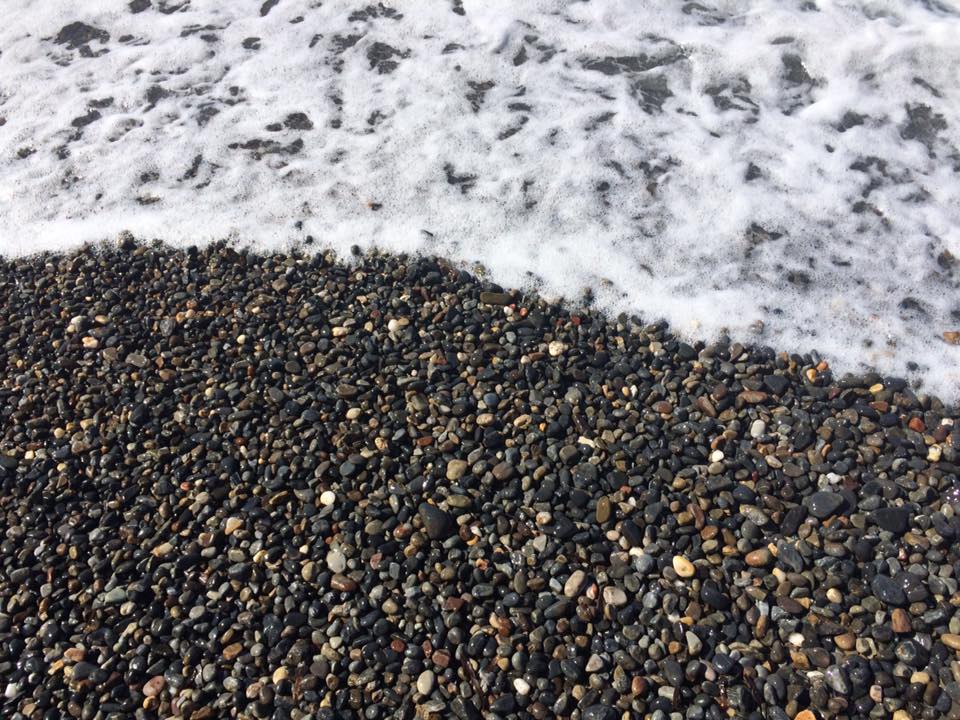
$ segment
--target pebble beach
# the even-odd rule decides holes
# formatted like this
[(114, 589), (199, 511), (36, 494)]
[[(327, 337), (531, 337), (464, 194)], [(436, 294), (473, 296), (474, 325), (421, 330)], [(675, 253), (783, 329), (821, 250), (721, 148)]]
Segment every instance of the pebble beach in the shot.
[(0, 261), (0, 663), (0, 714), (6, 718), (268, 718), (298, 720), (405, 718), (711, 719), (960, 718), (960, 485), (957, 410), (891, 376), (835, 374), (824, 358), (719, 340), (683, 342), (664, 323), (600, 313), (587, 302), (560, 304), (495, 284), (443, 259), (378, 253), (252, 252), (222, 243), (179, 249), (125, 238), (119, 242)]

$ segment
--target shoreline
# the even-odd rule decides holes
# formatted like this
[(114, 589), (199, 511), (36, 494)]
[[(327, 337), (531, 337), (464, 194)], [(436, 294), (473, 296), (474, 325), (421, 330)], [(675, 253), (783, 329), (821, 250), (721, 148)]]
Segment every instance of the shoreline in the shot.
[(958, 552), (960, 436), (956, 407), (912, 391), (903, 380), (872, 375), (836, 378), (821, 359), (735, 344), (681, 343), (664, 324), (604, 317), (486, 283), (438, 259), (366, 254), (347, 267), (329, 253), (256, 255), (221, 244), (181, 250), (126, 242), (71, 253), (0, 260), (7, 325), (0, 327), (2, 508), (7, 533), (0, 559), (0, 645), (7, 645), (3, 708), (30, 718), (98, 703), (104, 715), (217, 717), (233, 710), (259, 717), (567, 717), (591, 720), (625, 717), (758, 718), (960, 717)]

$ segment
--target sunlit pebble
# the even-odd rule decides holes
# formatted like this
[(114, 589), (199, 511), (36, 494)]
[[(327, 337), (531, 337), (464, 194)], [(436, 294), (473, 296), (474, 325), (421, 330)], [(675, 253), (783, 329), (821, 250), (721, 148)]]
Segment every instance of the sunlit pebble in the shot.
[(321, 505), (326, 506), (333, 505), (336, 501), (336, 493), (330, 490), (326, 490), (321, 493), (319, 498)]

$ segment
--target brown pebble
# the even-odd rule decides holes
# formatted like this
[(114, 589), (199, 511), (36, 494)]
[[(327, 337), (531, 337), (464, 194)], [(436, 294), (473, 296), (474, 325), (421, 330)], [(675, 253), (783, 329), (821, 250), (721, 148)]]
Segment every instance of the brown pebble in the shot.
[(239, 641), (224, 648), (223, 653), (224, 658), (229, 661), (234, 659), (243, 652), (243, 646)]
[(940, 640), (949, 648), (955, 651), (960, 651), (960, 635), (956, 634), (947, 633), (940, 636)]
[(353, 579), (341, 574), (334, 574), (330, 581), (331, 588), (340, 592), (351, 592), (357, 589), (358, 585)]
[(892, 627), (895, 633), (908, 633), (912, 632), (912, 623), (909, 615), (903, 608), (897, 608), (893, 610), (891, 621)]
[(838, 648), (842, 650), (849, 651), (855, 647), (856, 637), (853, 633), (844, 633), (834, 637), (834, 641)]
[(599, 524), (605, 523), (610, 519), (612, 512), (611, 502), (607, 496), (603, 496), (598, 500), (596, 508), (596, 519)]
[(770, 564), (772, 560), (772, 554), (768, 548), (761, 548), (750, 552), (745, 557), (745, 561), (748, 566), (753, 567), (764, 567)]

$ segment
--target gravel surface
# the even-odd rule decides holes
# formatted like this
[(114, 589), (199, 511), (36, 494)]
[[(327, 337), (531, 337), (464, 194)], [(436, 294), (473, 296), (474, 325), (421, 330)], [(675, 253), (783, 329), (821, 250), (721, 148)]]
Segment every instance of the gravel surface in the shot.
[(222, 245), (180, 251), (125, 242), (69, 255), (0, 260), (0, 531), (0, 713), (5, 718), (571, 718), (575, 720), (706, 718), (960, 718), (959, 433), (955, 412), (894, 378), (833, 376), (823, 359), (725, 343), (686, 345), (661, 325), (549, 303), (483, 282), (439, 260), (365, 255), (345, 264), (326, 254), (257, 256)]

